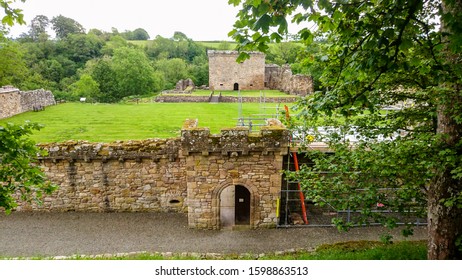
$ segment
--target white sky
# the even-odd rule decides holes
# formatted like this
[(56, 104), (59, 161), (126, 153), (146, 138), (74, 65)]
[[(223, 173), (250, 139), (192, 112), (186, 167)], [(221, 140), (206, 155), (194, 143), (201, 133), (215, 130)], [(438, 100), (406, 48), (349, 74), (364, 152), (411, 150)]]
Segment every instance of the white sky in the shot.
[[(153, 40), (157, 35), (168, 38), (172, 37), (175, 31), (179, 31), (196, 41), (217, 40), (231, 40), (227, 35), (232, 29), (238, 9), (228, 4), (228, 0), (153, 0), (149, 1), (143, 0), (27, 0), (24, 4), (20, 2), (14, 3), (14, 7), (23, 9), (27, 26), (36, 15), (46, 15), (50, 20), (55, 16), (62, 15), (73, 19), (80, 23), (87, 30), (94, 28), (110, 32), (112, 27), (117, 28), (120, 32), (142, 28), (146, 30)], [(16, 37), (20, 34), (28, 31), (28, 27), (16, 25), (10, 29), (10, 36)]]

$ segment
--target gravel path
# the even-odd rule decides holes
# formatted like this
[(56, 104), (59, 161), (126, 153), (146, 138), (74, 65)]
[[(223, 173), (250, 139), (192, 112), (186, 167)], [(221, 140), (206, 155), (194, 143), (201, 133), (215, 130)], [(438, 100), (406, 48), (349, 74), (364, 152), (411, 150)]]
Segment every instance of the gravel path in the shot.
[[(188, 229), (187, 224), (187, 215), (174, 213), (13, 213), (8, 216), (0, 213), (0, 257), (69, 256), (77, 254), (82, 255), (108, 254), (138, 252), (166, 252), (181, 253), (185, 252), (233, 254), (251, 253), (255, 254), (289, 250), (290, 249), (312, 249), (322, 244), (354, 240), (379, 240), (379, 235), (385, 231), (380, 227), (355, 228), (346, 233), (340, 233), (334, 228), (303, 228), (281, 229), (266, 229), (235, 231), (227, 230), (216, 231)], [(417, 227), (411, 240), (417, 240), (426, 239), (426, 227)], [(396, 241), (402, 239), (398, 230), (393, 232)]]

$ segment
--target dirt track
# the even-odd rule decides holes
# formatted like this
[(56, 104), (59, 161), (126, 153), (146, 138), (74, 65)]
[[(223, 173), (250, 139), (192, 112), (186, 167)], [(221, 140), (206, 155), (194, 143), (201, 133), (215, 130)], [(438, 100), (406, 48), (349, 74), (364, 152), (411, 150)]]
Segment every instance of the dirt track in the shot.
[[(72, 213), (13, 213), (8, 216), (0, 213), (0, 257), (69, 256), (77, 254), (82, 255), (108, 254), (138, 252), (144, 251), (151, 252), (166, 252), (181, 253), (186, 252), (232, 254), (253, 253), (266, 253), (296, 249), (312, 249), (322, 244), (354, 240), (379, 240), (380, 234), (386, 232), (380, 227), (357, 228), (345, 233), (340, 233), (334, 228), (303, 228), (281, 229), (267, 229), (236, 231), (227, 230), (217, 231), (188, 229), (187, 224), (187, 215), (172, 213)], [(426, 227), (417, 227), (411, 240), (419, 240), (426, 239)], [(394, 233), (394, 240), (402, 240), (397, 229)]]

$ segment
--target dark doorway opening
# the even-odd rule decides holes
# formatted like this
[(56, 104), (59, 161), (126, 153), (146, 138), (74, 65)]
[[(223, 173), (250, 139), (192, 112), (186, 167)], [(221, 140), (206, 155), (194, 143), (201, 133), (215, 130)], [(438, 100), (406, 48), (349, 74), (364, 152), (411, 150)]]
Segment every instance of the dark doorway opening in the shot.
[(235, 224), (238, 225), (249, 225), (250, 223), (250, 200), (251, 196), (249, 191), (246, 187), (238, 185), (236, 185), (235, 188)]
[(239, 84), (238, 83), (234, 83), (234, 91), (238, 91), (239, 89)]

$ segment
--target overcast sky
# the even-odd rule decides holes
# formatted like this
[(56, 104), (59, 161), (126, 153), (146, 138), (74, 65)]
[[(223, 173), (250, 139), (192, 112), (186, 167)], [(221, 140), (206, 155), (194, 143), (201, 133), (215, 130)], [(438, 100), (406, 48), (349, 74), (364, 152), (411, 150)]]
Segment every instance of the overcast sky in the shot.
[[(25, 4), (18, 2), (13, 5), (23, 10), (27, 24), (37, 15), (45, 15), (51, 20), (54, 16), (62, 15), (73, 19), (80, 23), (87, 30), (94, 28), (106, 31), (111, 31), (112, 26), (120, 31), (131, 30), (142, 28), (146, 30), (152, 39), (159, 35), (170, 39), (175, 31), (180, 31), (196, 41), (217, 40), (231, 40), (226, 36), (232, 29), (238, 9), (228, 4), (228, 0), (98, 0), (26, 0)], [(28, 30), (27, 26), (15, 25), (11, 30), (10, 36), (15, 37)]]

